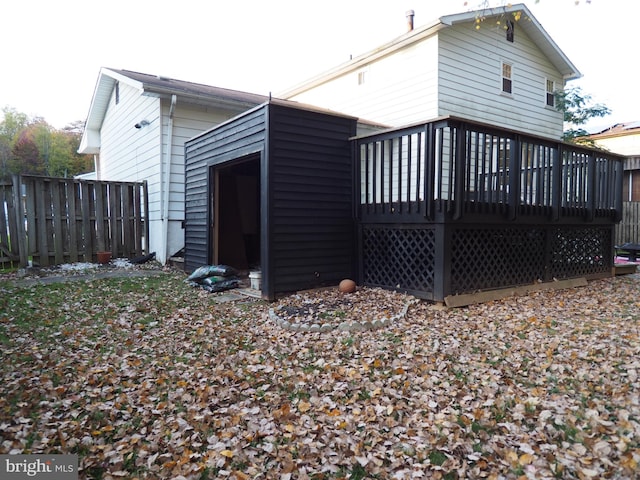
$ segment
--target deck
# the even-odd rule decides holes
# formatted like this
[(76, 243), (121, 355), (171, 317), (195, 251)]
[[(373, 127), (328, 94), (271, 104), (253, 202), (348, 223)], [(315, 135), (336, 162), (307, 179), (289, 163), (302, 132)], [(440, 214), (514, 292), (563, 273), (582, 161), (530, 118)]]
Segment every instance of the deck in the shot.
[(356, 208), (359, 258), (358, 273), (361, 284), (396, 289), (436, 301), (443, 301), (447, 296), (577, 277), (594, 278), (611, 275), (614, 255), (613, 233), (622, 211), (623, 156), (522, 134), (517, 132), (449, 117), (417, 125), (353, 139), (356, 162)]

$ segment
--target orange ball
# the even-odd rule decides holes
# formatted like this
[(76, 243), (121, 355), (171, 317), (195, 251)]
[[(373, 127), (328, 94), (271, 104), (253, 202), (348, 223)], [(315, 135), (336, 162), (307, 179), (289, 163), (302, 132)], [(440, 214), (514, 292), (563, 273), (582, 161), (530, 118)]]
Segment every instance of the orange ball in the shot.
[(352, 293), (356, 291), (356, 282), (350, 279), (343, 279), (339, 284), (339, 291), (343, 293)]

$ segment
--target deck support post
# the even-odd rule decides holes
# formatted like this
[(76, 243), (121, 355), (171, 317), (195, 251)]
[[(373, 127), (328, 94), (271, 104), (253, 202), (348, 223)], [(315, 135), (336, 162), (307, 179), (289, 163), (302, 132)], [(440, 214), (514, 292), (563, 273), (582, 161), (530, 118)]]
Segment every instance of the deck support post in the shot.
[(436, 225), (435, 232), (435, 247), (434, 270), (434, 275), (433, 298), (437, 301), (444, 301), (444, 298), (451, 294), (451, 265), (452, 261), (451, 228), (444, 223)]
[(521, 188), (520, 183), (521, 159), (521, 141), (517, 135), (514, 139), (510, 140), (509, 176), (509, 200), (509, 215), (508, 219), (512, 221), (516, 220), (517, 216), (518, 208), (520, 204), (520, 192)]

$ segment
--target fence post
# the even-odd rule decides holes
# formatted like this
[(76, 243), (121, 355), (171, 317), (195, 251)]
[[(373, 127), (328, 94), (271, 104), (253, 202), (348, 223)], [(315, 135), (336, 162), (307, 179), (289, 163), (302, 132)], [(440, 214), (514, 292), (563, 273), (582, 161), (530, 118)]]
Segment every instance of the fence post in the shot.
[(21, 196), (21, 175), (12, 175), (13, 187), (13, 192), (16, 218), (15, 219), (18, 235), (18, 248), (20, 265), (24, 267), (28, 266), (28, 242), (25, 227), (25, 214), (24, 207)]

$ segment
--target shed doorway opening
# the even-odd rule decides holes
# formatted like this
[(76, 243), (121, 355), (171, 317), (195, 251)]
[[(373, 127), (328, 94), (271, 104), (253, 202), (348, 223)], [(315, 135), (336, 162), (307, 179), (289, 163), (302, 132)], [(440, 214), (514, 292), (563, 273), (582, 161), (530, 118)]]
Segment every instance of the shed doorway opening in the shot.
[(212, 190), (212, 237), (211, 254), (214, 264), (229, 265), (241, 271), (260, 270), (260, 155), (256, 154), (212, 167), (214, 186)]

